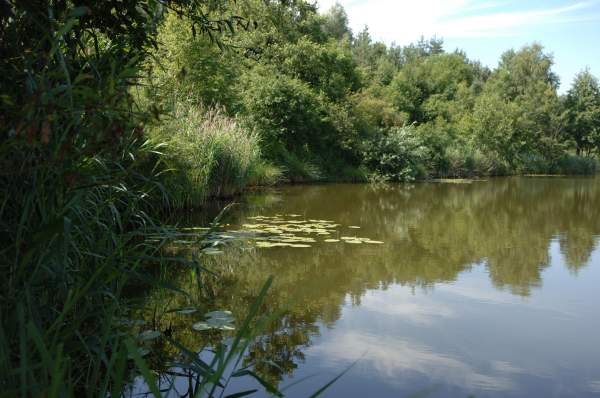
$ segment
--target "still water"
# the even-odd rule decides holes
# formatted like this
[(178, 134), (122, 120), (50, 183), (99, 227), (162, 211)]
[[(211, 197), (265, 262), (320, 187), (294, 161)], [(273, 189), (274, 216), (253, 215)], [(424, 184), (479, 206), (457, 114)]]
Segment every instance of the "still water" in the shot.
[[(218, 294), (220, 307), (241, 313), (269, 274), (276, 276), (266, 303), (271, 311), (286, 306), (289, 310), (250, 351), (249, 358), (258, 362), (257, 371), (281, 387), (309, 377), (285, 391), (287, 397), (305, 397), (356, 361), (355, 365), (322, 396), (329, 397), (452, 397), (600, 397), (600, 178), (532, 178), (520, 177), (461, 183), (425, 183), (379, 187), (345, 184), (282, 187), (245, 196), (224, 221), (233, 229), (258, 223), (261, 216), (292, 220), (325, 220), (338, 224), (330, 234), (316, 234), (308, 247), (262, 247), (234, 254), (233, 276)], [(347, 236), (365, 240), (353, 244), (339, 238)], [(239, 381), (232, 392), (248, 387), (247, 381)], [(367, 238), (384, 244), (366, 244)], [(278, 368), (266, 364), (267, 359), (276, 363)]]

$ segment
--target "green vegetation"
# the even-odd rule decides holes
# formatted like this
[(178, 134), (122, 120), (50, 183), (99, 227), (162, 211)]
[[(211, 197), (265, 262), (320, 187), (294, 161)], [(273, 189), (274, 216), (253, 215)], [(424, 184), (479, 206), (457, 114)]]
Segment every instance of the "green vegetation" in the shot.
[[(182, 237), (160, 221), (171, 209), (204, 205), (211, 196), (232, 196), (250, 185), (316, 180), (376, 180), (407, 181), (417, 179), (523, 173), (594, 173), (599, 149), (598, 124), (600, 97), (597, 80), (583, 71), (565, 99), (559, 97), (551, 57), (537, 44), (504, 54), (498, 69), (491, 71), (457, 51), (448, 54), (437, 38), (401, 48), (372, 42), (367, 29), (354, 35), (340, 6), (321, 16), (305, 1), (144, 0), (66, 1), (6, 1), (0, 5), (0, 117), (1, 135), (0, 258), (1, 285), (0, 302), (0, 390), (11, 396), (119, 396), (131, 375), (141, 373), (153, 388), (153, 376), (138, 349), (150, 334), (136, 340), (138, 330), (122, 320), (143, 302), (132, 291), (154, 289), (190, 294), (165, 283), (168, 252), (164, 244)], [(175, 259), (192, 275), (209, 272), (195, 259)], [(225, 364), (219, 361), (217, 371), (204, 373), (211, 384), (220, 381)], [(193, 304), (211, 310), (210, 299)], [(185, 358), (186, 350), (170, 341)]]
[(161, 162), (166, 169), (163, 177), (165, 190), (169, 193), (171, 204), (177, 207), (190, 207), (203, 202), (209, 196), (230, 196), (240, 191), (253, 181), (268, 183), (270, 179), (277, 179), (277, 174), (269, 173), (269, 168), (260, 157), (259, 136), (250, 131), (231, 118), (224, 115), (218, 110), (206, 110), (183, 103), (178, 103), (172, 117), (151, 128), (148, 134), (151, 139), (164, 144)]
[[(160, 45), (151, 61), (145, 64), (148, 87), (142, 97), (150, 98), (153, 105), (172, 112), (181, 98), (198, 108), (218, 106), (259, 138), (261, 158), (280, 170), (279, 176), (290, 181), (341, 180), (411, 181), (416, 179), (469, 177), (520, 174), (589, 174), (595, 172), (599, 143), (597, 136), (600, 93), (597, 80), (586, 70), (579, 75), (568, 95), (561, 97), (557, 94), (558, 79), (552, 70), (553, 58), (537, 43), (503, 53), (498, 68), (491, 70), (470, 59), (461, 51), (445, 52), (442, 40), (435, 38), (404, 47), (388, 46), (373, 41), (367, 28), (355, 34), (350, 31), (344, 9), (338, 4), (322, 16), (311, 6), (301, 1), (286, 5), (249, 1), (235, 8), (260, 22), (257, 27), (228, 38), (228, 47), (219, 52), (204, 35), (190, 39), (191, 20), (169, 15), (157, 34)], [(232, 194), (244, 188), (240, 186), (236, 190), (210, 186), (205, 192)], [(168, 121), (165, 130), (174, 128)], [(202, 204), (194, 200), (185, 204)]]

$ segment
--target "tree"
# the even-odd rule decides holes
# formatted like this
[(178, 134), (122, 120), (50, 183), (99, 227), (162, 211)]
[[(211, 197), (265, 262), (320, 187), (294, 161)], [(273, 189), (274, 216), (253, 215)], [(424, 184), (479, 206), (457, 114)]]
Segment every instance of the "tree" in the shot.
[(469, 103), (465, 97), (469, 91), (479, 73), (473, 64), (469, 63), (464, 55), (457, 53), (448, 54), (444, 53), (420, 58), (416, 58), (409, 62), (399, 71), (390, 84), (390, 95), (398, 110), (410, 114), (411, 120), (420, 123), (434, 120), (438, 117), (442, 117), (448, 120), (457, 116), (462, 107), (461, 103)]
[(502, 97), (495, 93), (486, 92), (479, 97), (474, 108), (471, 126), (473, 137), (478, 147), (488, 153), (494, 153), (498, 155), (512, 167), (515, 163), (515, 155), (521, 151), (520, 145), (520, 141), (515, 138), (516, 133), (515, 122), (516, 119), (514, 115), (516, 111), (514, 104), (503, 99)]
[[(557, 89), (559, 82), (557, 75), (552, 71), (553, 60), (552, 55), (544, 53), (542, 45), (535, 43), (517, 50), (509, 50), (503, 54), (498, 68), (489, 79), (484, 90), (488, 95), (498, 95), (502, 100), (512, 104), (515, 111), (511, 115), (514, 127), (512, 138), (513, 142), (509, 146), (519, 152), (514, 154), (522, 162), (535, 158), (542, 158), (550, 165), (556, 162), (563, 153), (561, 138), (561, 106), (557, 93)], [(493, 109), (489, 108), (489, 112), (497, 112)]]
[(597, 79), (586, 69), (577, 74), (572, 86), (567, 95), (565, 101), (567, 121), (566, 133), (568, 137), (574, 141), (578, 156), (582, 151), (588, 155), (594, 150), (600, 149), (600, 87)]
[(334, 38), (337, 40), (341, 40), (345, 38), (352, 39), (352, 33), (348, 25), (348, 18), (343, 6), (336, 2), (328, 11), (325, 15), (323, 26), (323, 30), (327, 36)]
[(239, 67), (235, 59), (236, 55), (229, 49), (221, 50), (211, 42), (209, 38), (204, 35), (192, 35), (192, 22), (189, 18), (185, 18), (169, 13), (158, 31), (158, 41), (160, 45), (146, 64), (148, 71), (148, 96), (153, 104), (161, 102), (169, 103), (177, 99), (182, 99), (207, 106), (223, 106), (227, 109), (231, 109), (234, 102), (233, 88), (235, 80), (239, 73)]
[(316, 90), (324, 93), (331, 99), (335, 101), (342, 99), (348, 94), (357, 90), (359, 86), (359, 78), (356, 70), (356, 66), (348, 47), (336, 42), (328, 42), (324, 44), (316, 43), (304, 37), (294, 43), (289, 43), (272, 48), (272, 59), (268, 61), (281, 72), (299, 79), (307, 83)]

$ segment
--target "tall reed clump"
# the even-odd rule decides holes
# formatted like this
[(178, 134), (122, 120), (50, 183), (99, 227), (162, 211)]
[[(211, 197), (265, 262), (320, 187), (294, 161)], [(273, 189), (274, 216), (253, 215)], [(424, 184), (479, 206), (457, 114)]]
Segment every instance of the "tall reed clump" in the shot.
[(200, 206), (208, 197), (229, 197), (238, 193), (251, 184), (267, 185), (277, 181), (281, 175), (275, 167), (264, 162), (261, 158), (259, 136), (219, 109), (208, 109), (180, 102), (175, 108), (172, 116), (152, 128), (151, 136), (156, 140), (165, 143), (163, 161), (165, 168), (162, 181), (172, 200), (172, 205), (177, 208)]

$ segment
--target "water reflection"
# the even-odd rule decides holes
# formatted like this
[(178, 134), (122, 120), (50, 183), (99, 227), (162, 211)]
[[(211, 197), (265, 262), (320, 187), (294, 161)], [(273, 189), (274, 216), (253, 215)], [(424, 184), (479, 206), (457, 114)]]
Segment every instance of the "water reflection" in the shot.
[[(584, 396), (598, 393), (600, 376), (600, 321), (595, 307), (600, 297), (600, 257), (597, 246), (600, 229), (600, 179), (553, 178), (549, 179), (511, 178), (461, 184), (421, 184), (374, 188), (366, 185), (337, 185), (289, 187), (249, 196), (224, 222), (240, 225), (249, 216), (297, 213), (307, 218), (332, 220), (343, 225), (358, 225), (361, 230), (339, 232), (357, 234), (386, 242), (379, 246), (319, 243), (308, 249), (276, 248), (238, 252), (234, 250), (209, 262), (223, 271), (226, 283), (214, 284), (214, 306), (242, 314), (269, 275), (276, 277), (264, 309), (271, 312), (284, 307), (288, 310), (254, 345), (247, 358), (268, 381), (284, 384), (314, 372), (329, 377), (366, 352), (356, 369), (332, 388), (331, 396), (396, 396), (430, 388), (428, 396), (549, 396)], [(199, 346), (199, 335), (190, 331), (185, 319), (163, 317), (189, 346)], [(301, 396), (319, 386), (323, 379), (318, 377), (290, 390), (292, 396)], [(190, 278), (183, 274), (178, 282), (190, 285)], [(184, 304), (171, 297), (168, 305)], [(165, 298), (153, 297), (158, 306)]]

